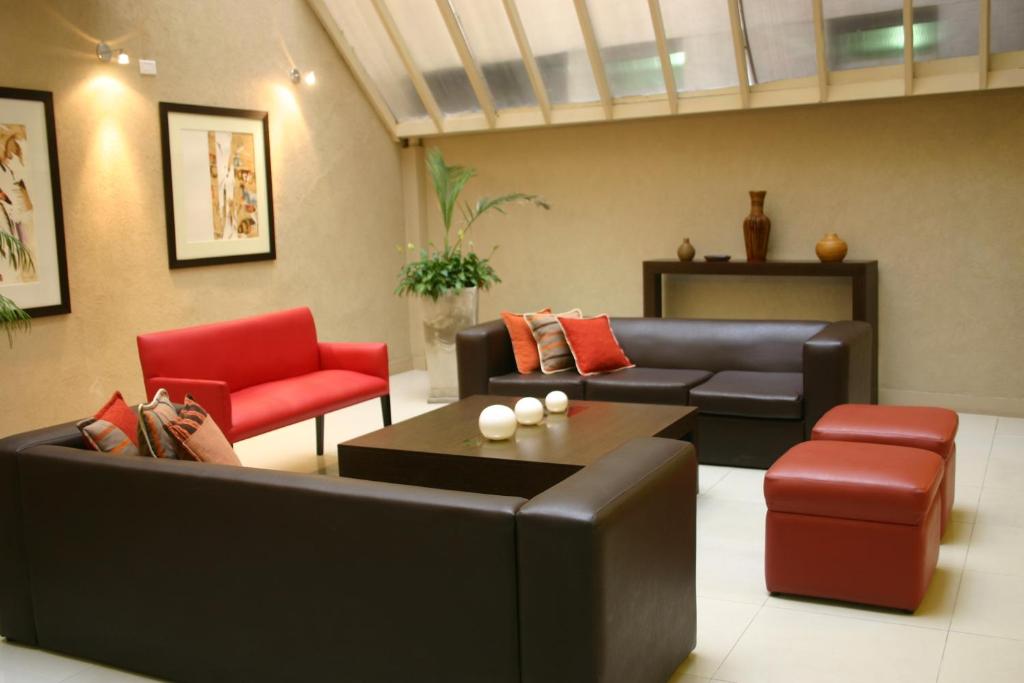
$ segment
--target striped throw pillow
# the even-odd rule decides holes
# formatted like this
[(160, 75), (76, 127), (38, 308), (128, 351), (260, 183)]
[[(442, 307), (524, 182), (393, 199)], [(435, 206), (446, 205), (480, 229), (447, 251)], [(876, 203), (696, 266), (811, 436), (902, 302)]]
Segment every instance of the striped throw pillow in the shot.
[(558, 314), (527, 314), (523, 317), (529, 325), (537, 346), (540, 362), (540, 368), (543, 374), (553, 374), (573, 369), (575, 365), (573, 357), (561, 326), (558, 321), (558, 317), (573, 318), (582, 318), (582, 313), (580, 309), (573, 309), (564, 313)]
[(158, 458), (179, 459), (177, 444), (164, 427), (177, 419), (178, 411), (170, 400), (168, 390), (161, 388), (156, 393), (151, 402), (138, 406), (138, 432), (141, 455)]
[(241, 463), (224, 434), (204, 409), (190, 395), (186, 395), (184, 404), (178, 414), (177, 419), (167, 425), (167, 431), (177, 444), (182, 459), (189, 459), (201, 462), (208, 462), (241, 466)]

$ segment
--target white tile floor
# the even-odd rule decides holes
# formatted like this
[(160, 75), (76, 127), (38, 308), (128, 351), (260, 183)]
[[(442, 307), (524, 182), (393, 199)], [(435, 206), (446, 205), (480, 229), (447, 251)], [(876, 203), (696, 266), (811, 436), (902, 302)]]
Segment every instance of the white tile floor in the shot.
[[(764, 507), (761, 471), (702, 466), (698, 514), (698, 646), (673, 677), (671, 683), (699, 683), (711, 680), (738, 683), (840, 683), (844, 682), (1019, 683), (1024, 680), (1024, 495), (1024, 420), (962, 414), (958, 446), (957, 497), (953, 521), (941, 549), (938, 569), (924, 602), (914, 615), (817, 600), (769, 597), (763, 583)], [(327, 457), (315, 457), (313, 422), (296, 425), (238, 444), (237, 451), (246, 465), (304, 472), (323, 470), (332, 445), (380, 426), (379, 405), (375, 401), (328, 415), (326, 426)], [(84, 662), (4, 643), (0, 645), (0, 683), (123, 683), (149, 680)], [(426, 404), (426, 373), (409, 371), (392, 378), (393, 415), (396, 422), (437, 407)]]

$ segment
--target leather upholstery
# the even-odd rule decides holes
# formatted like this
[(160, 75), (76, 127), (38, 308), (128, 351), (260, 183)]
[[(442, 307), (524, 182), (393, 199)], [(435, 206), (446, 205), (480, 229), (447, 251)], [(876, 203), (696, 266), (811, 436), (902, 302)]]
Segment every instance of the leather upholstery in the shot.
[[(550, 683), (563, 680), (663, 682), (694, 647), (694, 562), (696, 467), (692, 446), (664, 439), (638, 439), (538, 496), (524, 514), (524, 499), (180, 461), (108, 456), (87, 450), (73, 422), (0, 440), (0, 634), (17, 641), (170, 680), (248, 682), (299, 680)], [(559, 649), (554, 651), (547, 633), (558, 633)], [(579, 667), (563, 677), (565, 661)]]
[(767, 471), (764, 487), (767, 506), (765, 572), (768, 591), (844, 600), (907, 610), (915, 610), (925, 594), (937, 562), (940, 530), (940, 507), (937, 493), (943, 470), (941, 457), (927, 450), (848, 442), (811, 441), (792, 448)]
[[(512, 347), (505, 325), (499, 319), (459, 332), (456, 342), (461, 397), (477, 394), (542, 395), (553, 389), (563, 389), (570, 397), (637, 402), (687, 403), (701, 407), (699, 445), (702, 462), (750, 467), (766, 467), (788, 448), (809, 437), (811, 425), (830, 408), (841, 403), (870, 400), (872, 361), (872, 330), (869, 324), (857, 321), (840, 322), (712, 320), (649, 318), (613, 318), (610, 325), (627, 356), (638, 366), (632, 370), (583, 378), (561, 374), (544, 377), (516, 373)], [(677, 371), (718, 373), (709, 380), (683, 386)], [(740, 387), (740, 378), (756, 380)]]
[(828, 323), (812, 321), (703, 320), (659, 318), (612, 318), (612, 326), (616, 337), (628, 357), (639, 367), (690, 368), (711, 371), (801, 372), (803, 368), (803, 343), (824, 329)]
[(585, 384), (585, 399), (592, 400), (645, 403), (687, 405), (691, 388), (708, 380), (712, 375), (709, 371), (697, 370), (635, 367), (612, 373), (587, 377)]
[(817, 440), (838, 440), (908, 446), (933, 451), (944, 459), (945, 470), (940, 490), (941, 502), (941, 526), (943, 533), (948, 526), (955, 500), (956, 447), (955, 438), (958, 427), (958, 415), (950, 410), (936, 407), (884, 406), (865, 404), (844, 404), (831, 408), (813, 427), (811, 438)]
[(188, 392), (207, 410), (230, 441), (237, 441), (357, 403), (389, 394), (387, 345), (379, 343), (318, 343), (312, 314), (308, 308), (298, 308), (252, 317), (137, 336), (137, 345), (148, 397), (164, 386), (173, 401), (180, 403)]
[(958, 427), (958, 414), (945, 408), (859, 404), (842, 404), (833, 407), (820, 418), (812, 429), (812, 439), (839, 441), (855, 441), (892, 444), (930, 450), (947, 459), (954, 450), (954, 442)]
[(803, 395), (803, 377), (801, 373), (721, 371), (707, 381), (690, 391), (690, 404), (699, 407), (702, 413), (776, 419), (798, 419), (802, 417)]
[(605, 683), (666, 681), (695, 645), (695, 516), (697, 471), (694, 447), (684, 442), (661, 439), (635, 439), (523, 505), (518, 516), (522, 673), (524, 683)]
[(810, 438), (810, 429), (823, 414), (833, 406), (848, 403), (869, 403), (871, 399), (872, 356), (873, 332), (870, 324), (860, 321), (839, 321), (830, 324), (803, 344), (804, 400), (804, 415), (807, 433), (805, 438)]
[(232, 429), (234, 440), (242, 439), (336, 410), (388, 392), (387, 380), (347, 370), (323, 370), (304, 375), (245, 388), (232, 394), (231, 401), (234, 418)]
[(511, 396), (531, 396), (542, 398), (551, 391), (558, 390), (564, 391), (570, 399), (584, 399), (584, 378), (574, 370), (570, 370), (550, 375), (546, 375), (539, 372), (523, 375), (516, 372), (489, 378), (488, 390), (482, 393), (488, 394)]
[(942, 460), (930, 451), (897, 446), (844, 442), (811, 441), (794, 446), (767, 471), (764, 483), (765, 497), (769, 510), (802, 514), (912, 525), (920, 524), (934, 502), (943, 475)]

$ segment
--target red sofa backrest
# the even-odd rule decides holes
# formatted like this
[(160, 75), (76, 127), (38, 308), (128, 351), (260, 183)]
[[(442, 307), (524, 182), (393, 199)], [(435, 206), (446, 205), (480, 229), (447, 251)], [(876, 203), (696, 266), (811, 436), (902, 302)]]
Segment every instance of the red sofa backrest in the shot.
[(246, 387), (313, 372), (320, 369), (316, 329), (310, 309), (303, 307), (257, 316), (167, 331), (139, 335), (137, 340), (143, 375), (146, 380), (156, 377), (221, 380), (226, 382), (232, 392)]

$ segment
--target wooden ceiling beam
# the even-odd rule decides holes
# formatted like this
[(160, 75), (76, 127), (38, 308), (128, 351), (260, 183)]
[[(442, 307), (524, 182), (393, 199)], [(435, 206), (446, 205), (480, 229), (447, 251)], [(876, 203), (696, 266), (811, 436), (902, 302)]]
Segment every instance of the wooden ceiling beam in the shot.
[(728, 0), (729, 13), (738, 81), (738, 87), (742, 108), (746, 109), (750, 107), (750, 89), (746, 53), (747, 55), (746, 40), (741, 25), (740, 12), (738, 0)]
[(444, 116), (422, 73), (413, 60), (410, 52), (390, 12), (385, 4), (384, 0), (370, 0), (379, 17), (388, 36), (403, 63), (415, 89), (439, 133), (444, 131), (443, 122)]
[(518, 10), (516, 0), (503, 0), (503, 4), (525, 68), (545, 123), (549, 125), (551, 121), (551, 105), (544, 82), (524, 29)]
[(599, 47), (594, 30), (586, 0), (574, 0), (575, 7), (589, 60), (606, 119), (611, 120), (613, 115), (612, 102), (612, 97)]
[(671, 114), (678, 114), (678, 88), (676, 83), (670, 55), (668, 48), (665, 28), (661, 9), (660, 0), (648, 0), (657, 49), (660, 59)]
[(489, 127), (494, 128), (496, 121), (496, 111), (493, 97), (481, 70), (468, 45), (460, 23), (451, 6), (449, 0), (435, 0), (456, 49), (471, 86), (488, 123)]

